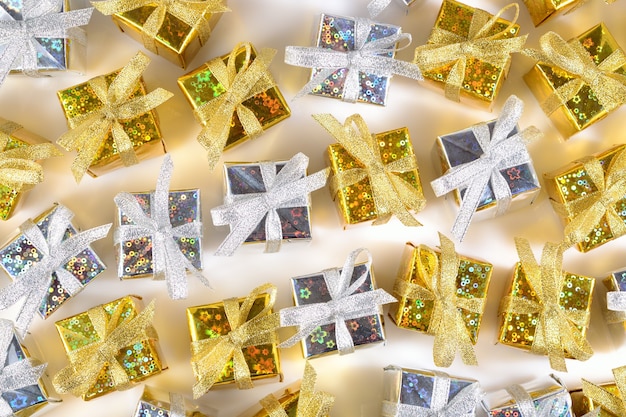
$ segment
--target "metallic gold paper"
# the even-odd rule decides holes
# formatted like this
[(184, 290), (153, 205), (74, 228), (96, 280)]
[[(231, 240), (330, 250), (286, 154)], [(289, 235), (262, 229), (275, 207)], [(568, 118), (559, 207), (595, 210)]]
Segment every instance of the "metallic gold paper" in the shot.
[(553, 17), (573, 7), (578, 4), (581, 4), (581, 0), (524, 0), (524, 3), (530, 14), (533, 23), (536, 27)]
[[(584, 395), (581, 389), (578, 389), (570, 392), (572, 400), (572, 408), (576, 416), (582, 416), (596, 409), (598, 406), (592, 399)], [(609, 392), (619, 399), (623, 398), (622, 397), (621, 393), (616, 384), (612, 382), (613, 383), (599, 384), (600, 387)], [(621, 417), (603, 409), (600, 412), (599, 417)]]

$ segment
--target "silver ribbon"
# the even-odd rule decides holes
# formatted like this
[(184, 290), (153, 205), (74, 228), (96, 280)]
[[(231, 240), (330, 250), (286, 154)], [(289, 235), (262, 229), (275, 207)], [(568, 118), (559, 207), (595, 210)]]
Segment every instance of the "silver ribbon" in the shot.
[[(411, 34), (397, 33), (368, 42), (366, 42), (373, 23), (370, 19), (355, 18), (354, 50), (348, 51), (339, 51), (318, 47), (307, 47), (287, 46), (285, 50), (285, 62), (291, 65), (309, 68), (322, 69), (298, 93), (295, 98), (311, 93), (313, 89), (339, 69), (347, 69), (342, 95), (343, 101), (356, 102), (360, 93), (359, 72), (367, 73), (382, 77), (390, 77), (395, 74), (418, 80), (423, 79), (420, 69), (416, 64), (397, 60), (386, 55), (391, 52), (398, 51), (407, 47), (411, 42)], [(400, 48), (395, 48), (396, 43), (403, 40), (407, 40), (408, 44)]]
[(43, 48), (36, 38), (72, 38), (79, 42), (84, 42), (84, 33), (76, 27), (86, 25), (89, 21), (94, 8), (89, 8), (73, 11), (59, 13), (59, 4), (63, 3), (58, 0), (23, 0), (22, 20), (15, 20), (6, 12), (2, 14), (0, 22), (0, 46), (4, 46), (4, 50), (0, 54), (0, 85), (2, 84), (11, 69), (21, 68), (26, 75), (33, 76), (38, 76), (38, 53), (43, 55), (46, 59), (54, 61), (53, 57)]
[(69, 258), (73, 257), (89, 248), (89, 244), (106, 236), (112, 224), (103, 225), (74, 235), (64, 240), (64, 235), (74, 214), (63, 205), (58, 205), (49, 218), (47, 235), (45, 236), (36, 224), (29, 219), (20, 226), (21, 232), (41, 254), (38, 262), (34, 263), (25, 271), (20, 273), (9, 286), (0, 290), (0, 310), (5, 309), (16, 303), (20, 298), (25, 297), (25, 301), (20, 310), (16, 322), (16, 328), (23, 334), (28, 328), (35, 314), (48, 293), (54, 273), (64, 290), (72, 296), (82, 290), (83, 285), (77, 278), (64, 268)]
[(611, 324), (620, 323), (626, 321), (626, 292), (620, 291), (609, 291), (606, 296), (607, 306), (607, 310), (604, 315), (607, 322)]
[(302, 177), (308, 164), (308, 158), (300, 152), (291, 158), (277, 174), (274, 162), (260, 162), (260, 168), (266, 192), (226, 196), (224, 205), (212, 209), (211, 213), (214, 225), (219, 226), (228, 225), (232, 228), (229, 234), (217, 249), (215, 255), (231, 256), (265, 217), (265, 223), (266, 243), (265, 252), (278, 252), (283, 238), (281, 222), (276, 210), (280, 208), (308, 206), (308, 194), (324, 186), (330, 170), (326, 169), (307, 176)]
[[(9, 347), (14, 334), (14, 328), (11, 321), (4, 319), (0, 319), (0, 368), (0, 394), (21, 389), (33, 385), (37, 384), (45, 369), (48, 364), (38, 364), (38, 362), (30, 358), (15, 362), (6, 366), (2, 366), (5, 362)], [(0, 417), (11, 417), (15, 415), (9, 404), (0, 395)]]
[(185, 299), (188, 295), (186, 276), (186, 269), (206, 286), (210, 287), (209, 281), (193, 265), (182, 252), (176, 240), (181, 237), (201, 239), (202, 235), (202, 223), (196, 220), (175, 227), (171, 224), (169, 210), (169, 188), (173, 167), (173, 163), (168, 153), (163, 162), (155, 191), (150, 193), (150, 213), (146, 213), (132, 194), (125, 192), (115, 195), (114, 200), (120, 211), (129, 217), (134, 224), (118, 226), (114, 233), (114, 242), (119, 245), (126, 241), (148, 237), (152, 240), (152, 257), (154, 276), (154, 280), (166, 280), (169, 296), (173, 299)]
[(571, 401), (569, 395), (564, 389), (556, 398), (552, 396), (545, 398), (539, 402), (538, 406), (536, 407), (533, 399), (527, 391), (520, 385), (515, 384), (506, 388), (506, 390), (512, 397), (516, 404), (521, 417), (551, 417), (560, 415), (565, 408), (570, 409)]
[(447, 173), (430, 183), (437, 197), (441, 196), (456, 189), (467, 187), (451, 232), (458, 240), (462, 240), (467, 230), (485, 189), (490, 184), (496, 200), (498, 216), (508, 209), (512, 198), (510, 189), (500, 170), (531, 162), (525, 143), (535, 139), (541, 136), (541, 132), (533, 126), (509, 137), (509, 133), (515, 128), (523, 110), (523, 102), (513, 94), (507, 100), (500, 116), (497, 120), (491, 134), (487, 123), (482, 123), (472, 126), (473, 132), (483, 152), (480, 157), (472, 161), (451, 168)]
[[(361, 293), (354, 293), (365, 281), (370, 271), (372, 259), (369, 250), (360, 247), (349, 254), (340, 272), (338, 268), (328, 269), (322, 272), (331, 300), (327, 302), (317, 303), (286, 308), (282, 309), (279, 313), (281, 326), (298, 326), (299, 330), (295, 335), (280, 344), (279, 347), (291, 347), (314, 331), (317, 327), (334, 323), (336, 335), (336, 345), (340, 355), (354, 352), (354, 343), (347, 327), (345, 321), (381, 313), (381, 305), (398, 301), (383, 289), (378, 289)], [(366, 270), (354, 283), (350, 284), (356, 260), (362, 252), (367, 256)]]
[(169, 393), (170, 404), (169, 413), (169, 417), (186, 417), (186, 413), (184, 403), (184, 399), (182, 395), (177, 393)]
[[(367, 7), (370, 17), (374, 18), (384, 11), (392, 2), (394, 0), (371, 0)], [(407, 2), (400, 0), (400, 4), (401, 3), (407, 6)]]

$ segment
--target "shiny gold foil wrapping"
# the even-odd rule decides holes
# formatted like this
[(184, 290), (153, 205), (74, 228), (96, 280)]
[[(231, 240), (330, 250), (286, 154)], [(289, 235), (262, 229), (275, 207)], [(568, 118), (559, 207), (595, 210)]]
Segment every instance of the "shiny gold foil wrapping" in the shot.
[[(278, 398), (278, 400), (286, 414), (290, 417), (297, 417), (297, 408), (299, 397), (299, 391), (293, 391), (289, 389), (286, 389), (284, 394)], [(266, 410), (260, 410), (252, 416), (255, 417), (271, 417)]]
[[(576, 416), (582, 416), (595, 409), (598, 405), (591, 399), (583, 394), (582, 390), (576, 390), (570, 392), (572, 400), (572, 409)], [(621, 394), (615, 383), (600, 384), (599, 386), (613, 394), (618, 398), (622, 398)], [(603, 409), (602, 408), (598, 417), (622, 417), (614, 414)]]
[(524, 0), (524, 3), (530, 15), (534, 25), (538, 26), (550, 18), (559, 14), (579, 3), (582, 0)]

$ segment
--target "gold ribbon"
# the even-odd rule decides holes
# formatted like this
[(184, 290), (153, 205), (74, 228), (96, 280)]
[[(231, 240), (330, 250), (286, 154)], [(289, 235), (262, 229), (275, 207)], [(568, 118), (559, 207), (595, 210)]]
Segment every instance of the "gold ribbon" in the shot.
[(73, 333), (71, 337), (82, 338), (87, 344), (80, 348), (68, 352), (68, 357), (70, 364), (57, 373), (53, 379), (54, 388), (60, 393), (71, 393), (77, 396), (84, 396), (92, 387), (105, 365), (112, 379), (114, 387), (118, 390), (122, 390), (130, 388), (131, 381), (123, 366), (119, 363), (116, 357), (121, 349), (149, 339), (157, 339), (156, 332), (152, 326), (155, 307), (154, 299), (143, 311), (130, 320), (125, 320), (122, 315), (124, 309), (122, 305), (117, 306), (110, 317), (102, 306), (94, 307), (87, 312), (95, 331), (99, 337), (99, 341), (91, 342), (81, 333)]
[[(454, 360), (457, 350), (460, 351), (463, 362), (468, 365), (478, 365), (472, 342), (464, 320), (464, 313), (460, 309), (470, 313), (482, 314), (484, 310), (485, 298), (466, 298), (457, 296), (457, 279), (459, 272), (459, 258), (455, 250), (454, 243), (440, 233), (441, 251), (439, 255), (426, 246), (419, 246), (416, 250), (417, 268), (426, 285), (425, 287), (400, 279), (396, 280), (393, 291), (400, 296), (412, 299), (434, 301), (433, 309), (427, 332), (435, 337), (433, 350), (434, 364), (439, 367), (449, 367)], [(423, 264), (422, 259), (428, 259), (428, 264)]]
[[(416, 48), (413, 62), (417, 64), (423, 72), (430, 71), (440, 68), (447, 64), (454, 63), (445, 81), (444, 91), (447, 98), (456, 101), (460, 101), (460, 92), (465, 76), (467, 59), (471, 58), (486, 62), (496, 67), (504, 68), (510, 58), (511, 53), (520, 52), (528, 35), (502, 39), (514, 26), (519, 14), (519, 6), (515, 2), (504, 7), (494, 16), (480, 9), (475, 8), (470, 25), (468, 35), (464, 37), (454, 33), (438, 27), (434, 28), (427, 44)], [(493, 35), (488, 35), (500, 17), (510, 8), (515, 8), (515, 15), (506, 28)]]
[(626, 365), (618, 368), (613, 369), (613, 374), (615, 379), (615, 383), (622, 397), (620, 398), (607, 390), (584, 379), (582, 379), (582, 387), (584, 395), (592, 400), (594, 404), (611, 413), (616, 416), (626, 416)]
[(371, 187), (374, 204), (378, 215), (374, 225), (387, 223), (393, 214), (406, 226), (422, 226), (410, 213), (409, 209), (418, 212), (426, 205), (421, 189), (416, 188), (395, 174), (419, 169), (414, 155), (404, 157), (385, 164), (382, 160), (379, 143), (375, 136), (370, 133), (362, 117), (358, 113), (348, 117), (343, 125), (330, 114), (318, 114), (313, 116), (347, 151), (364, 168), (355, 168), (335, 173), (330, 181), (330, 186), (333, 197), (343, 188), (350, 186), (364, 179), (368, 179)]
[[(328, 415), (334, 403), (334, 396), (324, 392), (315, 391), (316, 372), (307, 360), (305, 366), (305, 370), (298, 396), (298, 402), (295, 417), (324, 417)], [(274, 395), (270, 394), (262, 399), (260, 403), (267, 413), (268, 417), (289, 417), (283, 407)]]
[[(191, 362), (196, 374), (199, 375), (198, 380), (193, 387), (193, 394), (196, 399), (205, 394), (219, 378), (225, 366), (232, 358), (234, 379), (240, 389), (248, 389), (253, 387), (248, 365), (245, 360), (243, 349), (250, 346), (277, 343), (276, 331), (280, 324), (278, 313), (271, 313), (275, 301), (277, 289), (271, 284), (265, 284), (256, 288), (246, 297), (241, 306), (237, 298), (223, 300), (225, 313), (231, 330), (228, 334), (208, 339), (193, 341), (191, 345), (192, 353)], [(248, 316), (256, 298), (264, 293), (269, 293), (269, 301), (262, 311), (248, 321)]]
[(77, 182), (79, 181), (92, 163), (110, 131), (122, 162), (126, 166), (137, 164), (138, 160), (133, 148), (133, 144), (128, 135), (123, 128), (121, 122), (140, 116), (152, 110), (170, 98), (173, 94), (163, 89), (159, 88), (143, 96), (130, 98), (140, 81), (142, 73), (150, 62), (149, 58), (139, 51), (119, 73), (108, 87), (104, 76), (99, 76), (88, 81), (88, 85), (102, 104), (101, 107), (90, 112), (70, 118), (68, 122), (72, 128), (58, 139), (57, 143), (68, 151), (77, 150), (78, 154), (72, 165), (72, 171)]
[(562, 261), (563, 251), (569, 246), (562, 244), (546, 243), (543, 249), (541, 260), (541, 265), (537, 263), (527, 240), (517, 237), (515, 241), (520, 260), (522, 269), (530, 286), (535, 292), (537, 301), (511, 296), (505, 297), (502, 301), (502, 313), (525, 314), (535, 315), (537, 322), (531, 352), (538, 354), (543, 354), (549, 357), (551, 367), (556, 370), (566, 372), (565, 356), (567, 354), (578, 360), (585, 361), (592, 356), (593, 350), (581, 332), (577, 327), (587, 327), (590, 313), (586, 310), (566, 309), (560, 304), (565, 275), (562, 269)]
[[(204, 126), (197, 139), (207, 150), (208, 161), (211, 169), (215, 166), (228, 140), (232, 119), (236, 113), (246, 135), (250, 138), (256, 137), (263, 133), (263, 127), (257, 117), (252, 110), (243, 104), (243, 102), (275, 86), (275, 82), (268, 70), (270, 64), (277, 50), (265, 48), (252, 60), (252, 47), (250, 43), (239, 43), (231, 52), (226, 65), (221, 58), (216, 58), (204, 64), (225, 90), (222, 94), (196, 108), (194, 112), (197, 119)], [(237, 57), (242, 47), (245, 52), (243, 62), (238, 70)]]
[(201, 43), (207, 42), (211, 32), (207, 15), (231, 11), (223, 4), (223, 0), (107, 0), (96, 2), (92, 0), (91, 4), (104, 15), (109, 15), (127, 12), (146, 6), (154, 6), (155, 8), (150, 14), (142, 26), (142, 39), (145, 47), (153, 53), (157, 53), (156, 44), (156, 37), (164, 22), (166, 14), (170, 14), (186, 24), (197, 32)]

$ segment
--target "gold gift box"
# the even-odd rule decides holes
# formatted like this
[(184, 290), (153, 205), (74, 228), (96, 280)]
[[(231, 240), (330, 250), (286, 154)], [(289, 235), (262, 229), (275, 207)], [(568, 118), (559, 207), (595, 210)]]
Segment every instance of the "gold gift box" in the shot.
[[(132, 417), (158, 417), (169, 416), (172, 411), (172, 405), (170, 401), (169, 393), (160, 389), (146, 385), (142, 395), (138, 402), (136, 410)], [(210, 416), (209, 410), (200, 409), (196, 406), (188, 407), (187, 401), (183, 398), (183, 405), (185, 409), (184, 417), (205, 417)]]
[[(568, 203), (583, 197), (587, 194), (596, 191), (596, 187), (586, 172), (583, 165), (583, 160), (575, 160), (567, 165), (552, 172), (544, 174), (545, 186), (549, 197), (556, 202), (561, 203)], [(603, 217), (590, 233), (584, 241), (577, 244), (577, 248), (582, 252), (586, 252), (617, 238), (610, 229), (605, 217)], [(618, 145), (608, 150), (600, 153), (592, 155), (596, 159), (600, 161), (605, 172), (609, 169), (612, 159), (620, 152), (626, 148), (626, 145)], [(626, 221), (626, 197), (616, 203), (616, 210), (620, 217)], [(568, 223), (573, 219), (570, 217), (561, 217), (564, 224)]]
[[(465, 257), (459, 256), (459, 268), (456, 282), (457, 290), (457, 295), (469, 299), (486, 297), (492, 273), (493, 265), (489, 263)], [(400, 301), (393, 304), (389, 312), (390, 317), (398, 327), (427, 333), (433, 311), (434, 301), (413, 299), (394, 292), (394, 296)], [(427, 288), (426, 279), (420, 272), (418, 265), (422, 263), (428, 271), (428, 265), (437, 265), (440, 261), (440, 251), (429, 252), (419, 251), (412, 243), (407, 243), (405, 249), (398, 272), (396, 280), (406, 281)], [(474, 313), (463, 311), (464, 322), (472, 343), (476, 343), (483, 313)]]
[(550, 18), (565, 11), (581, 1), (579, 0), (524, 0), (524, 4), (528, 10), (534, 25), (538, 26)]
[[(132, 383), (137, 383), (151, 376), (156, 375), (166, 368), (162, 361), (158, 343), (154, 338), (144, 340), (140, 343), (120, 349), (116, 357), (117, 361), (122, 365)], [(65, 349), (68, 353), (87, 345), (100, 341), (100, 337), (95, 330), (87, 311), (59, 321), (54, 324), (62, 340)], [(126, 296), (100, 306), (110, 317), (119, 309), (123, 309), (118, 324), (131, 320), (137, 316), (141, 302), (139, 298), (131, 296)], [(83, 400), (90, 400), (116, 390), (115, 384), (106, 364), (102, 369), (95, 383), (83, 396)]]
[[(597, 97), (588, 85), (584, 84), (576, 96), (563, 105), (559, 106), (553, 113), (548, 116), (561, 135), (566, 139), (607, 116), (608, 113), (598, 101)], [(576, 78), (560, 68), (537, 62), (524, 77), (526, 83), (539, 102), (542, 103), (553, 94), (555, 90), (569, 81)], [(592, 60), (597, 66), (616, 50), (621, 49), (604, 24), (600, 23), (576, 38), (589, 53)], [(614, 72), (617, 74), (626, 75), (625, 67), (621, 67)]]
[[(128, 135), (133, 145), (134, 152), (139, 160), (144, 160), (165, 154), (165, 145), (162, 139), (157, 113), (154, 109), (137, 117), (120, 122), (124, 130)], [(64, 114), (68, 122), (68, 126), (71, 130), (77, 126), (71, 120), (71, 118), (90, 113), (101, 108), (102, 103), (88, 83), (88, 81), (57, 92)], [(90, 166), (88, 172), (93, 178), (120, 168), (124, 166), (122, 162), (110, 131), (109, 131)], [(130, 98), (147, 95), (147, 89), (141, 76)], [(118, 70), (104, 76), (108, 87), (118, 74)]]
[[(341, 217), (346, 225), (350, 225), (377, 219), (378, 215), (374, 202), (369, 178), (365, 178), (352, 185), (339, 189), (333, 198), (337, 201)], [(374, 134), (380, 148), (380, 154), (384, 165), (405, 157), (415, 157), (409, 134), (408, 128), (404, 127), (395, 130)], [(342, 145), (336, 143), (329, 146), (327, 152), (332, 175), (355, 168), (364, 168), (362, 164), (353, 158)], [(418, 191), (421, 196), (423, 192), (418, 169), (394, 174), (407, 182)]]
[[(583, 416), (598, 407), (591, 398), (584, 395), (581, 389), (570, 392), (572, 400), (572, 409), (576, 416)], [(600, 384), (598, 385), (620, 399), (623, 398), (620, 391), (615, 383)], [(614, 414), (603, 409), (602, 408), (598, 417), (622, 417)]]
[[(301, 381), (299, 381), (290, 385), (285, 388), (271, 394), (277, 399), (277, 400), (285, 412), (288, 416), (297, 416), (297, 407), (299, 399)], [(270, 415), (260, 404), (256, 404), (237, 416), (238, 417), (270, 417)], [(318, 417), (327, 417), (325, 415)]]

